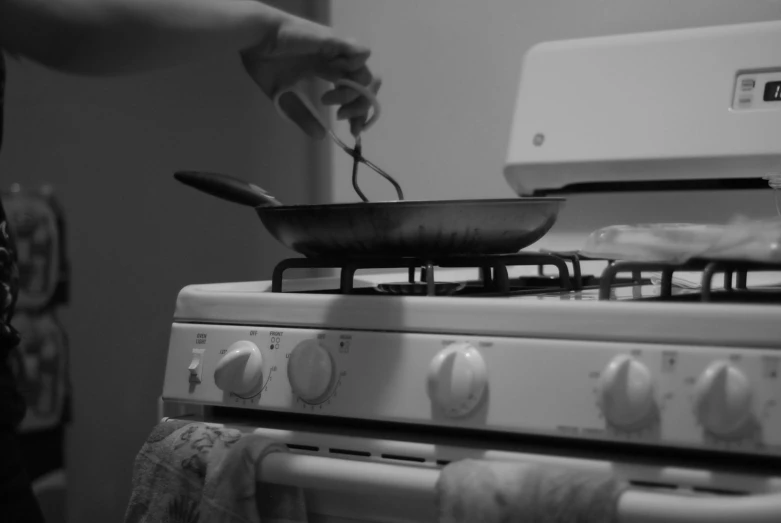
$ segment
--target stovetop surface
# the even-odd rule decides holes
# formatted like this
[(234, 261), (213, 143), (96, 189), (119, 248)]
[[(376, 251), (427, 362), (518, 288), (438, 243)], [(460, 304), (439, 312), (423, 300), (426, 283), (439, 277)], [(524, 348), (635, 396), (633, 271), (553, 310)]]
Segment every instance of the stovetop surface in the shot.
[[(629, 301), (655, 299), (659, 299), (661, 294), (661, 286), (652, 284), (636, 285), (614, 286), (611, 288), (610, 300), (615, 301)], [(600, 300), (599, 294), (600, 294), (599, 288), (592, 287), (576, 291), (566, 291), (544, 292), (540, 294), (534, 294), (526, 296), (519, 296), (520, 299), (535, 300), (567, 300), (574, 301), (595, 302)], [(698, 290), (673, 288), (672, 291), (673, 296), (689, 294), (698, 294)]]

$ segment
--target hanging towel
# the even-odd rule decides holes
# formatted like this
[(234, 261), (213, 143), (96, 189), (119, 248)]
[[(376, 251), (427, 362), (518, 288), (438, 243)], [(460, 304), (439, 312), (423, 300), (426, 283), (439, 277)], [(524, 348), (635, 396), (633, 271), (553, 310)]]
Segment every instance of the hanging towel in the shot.
[(163, 421), (151, 433), (135, 461), (131, 496), (124, 523), (306, 523), (306, 514), (303, 492), (293, 487), (257, 483), (257, 471), (264, 456), (272, 452), (287, 452), (286, 447), (259, 436), (212, 424), (177, 421)]
[(522, 463), (465, 460), (449, 464), (443, 469), (437, 484), (439, 523), (615, 523), (617, 499), (627, 486), (608, 475), (589, 474)]

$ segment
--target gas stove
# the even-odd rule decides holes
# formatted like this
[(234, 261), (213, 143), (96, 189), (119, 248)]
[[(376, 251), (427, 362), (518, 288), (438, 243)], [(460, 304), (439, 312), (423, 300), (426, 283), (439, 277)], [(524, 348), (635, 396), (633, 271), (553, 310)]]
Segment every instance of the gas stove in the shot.
[[(781, 294), (773, 285), (753, 286), (747, 266), (723, 267), (725, 273), (746, 271), (739, 284), (709, 290), (711, 303), (702, 303), (703, 290), (679, 288), (668, 280), (672, 267), (661, 268), (665, 278), (647, 272), (648, 266), (624, 265), (632, 277), (614, 282), (616, 264), (608, 264), (600, 277), (584, 277), (584, 262), (576, 279), (572, 269), (552, 277), (540, 275), (540, 262), (553, 254), (528, 254), (532, 264), (507, 267), (511, 291), (484, 292), (498, 278), (486, 278), (486, 268), (451, 268), (462, 263), (440, 261), (436, 274), (465, 288), (449, 296), (404, 296), (381, 290), (408, 283), (413, 270), (353, 275), (350, 292), (342, 292), (343, 277), (285, 280), (280, 293), (278, 281), (187, 286), (177, 301), (166, 375), (164, 399), (230, 408), (297, 413), (375, 421), (599, 441), (781, 457), (781, 394), (778, 386)], [(523, 287), (523, 281), (538, 284), (538, 288)], [(699, 262), (680, 267), (689, 271), (696, 267)], [(489, 257), (490, 264), (508, 257)], [(433, 264), (426, 265), (430, 282)], [(553, 290), (553, 282), (566, 287)]]
[[(781, 490), (781, 479), (773, 472), (781, 463), (781, 369), (779, 303), (741, 299), (703, 301), (697, 286), (691, 264), (674, 277), (671, 296), (664, 297), (662, 273), (630, 270), (630, 278), (611, 283), (609, 299), (600, 296), (614, 265), (592, 260), (581, 262), (580, 289), (553, 289), (553, 282), (577, 282), (571, 262), (564, 274), (542, 275), (536, 263), (507, 268), (513, 290), (495, 295), (400, 295), (379, 290), (382, 286), (409, 283), (410, 269), (354, 273), (350, 292), (342, 292), (343, 277), (293, 278), (280, 282), (264, 281), (185, 286), (177, 300), (164, 381), (162, 414), (223, 424), (284, 442), (293, 454), (261, 479), (311, 488), (310, 501), (318, 514), (349, 515), (364, 521), (430, 521), (437, 469), (465, 457), (521, 461), (584, 470), (611, 470), (640, 490), (703, 496), (746, 495)], [(710, 296), (774, 293), (774, 286), (747, 270), (744, 286), (714, 286)], [(480, 268), (436, 267), (437, 279), (482, 287), (486, 271)], [(658, 521), (670, 521), (679, 498), (652, 498)], [(395, 505), (384, 504), (387, 497), (402, 494), (418, 501)], [(719, 507), (699, 506), (705, 522)], [(356, 509), (355, 494), (365, 495), (368, 503)], [(589, 276), (595, 263), (605, 267), (598, 277)], [(648, 510), (647, 501), (641, 501), (637, 513)], [(545, 285), (521, 289), (523, 282)]]
[[(261, 480), (306, 487), (317, 514), (362, 521), (432, 521), (438, 470), (452, 461), (470, 457), (531, 462), (610, 472), (634, 484), (618, 503), (621, 522), (777, 522), (781, 515), (781, 476), (781, 265), (694, 259), (682, 264), (596, 259), (558, 248), (492, 256), (443, 257), (439, 259), (292, 259), (280, 261), (269, 280), (185, 286), (178, 295), (168, 350), (161, 414), (226, 424), (285, 443), (292, 455), (265, 458)], [(504, 176), (519, 196), (607, 191), (770, 188), (761, 178), (780, 164), (781, 104), (761, 98), (758, 85), (781, 82), (781, 23), (768, 23), (536, 45), (525, 57)], [(327, 272), (321, 278), (292, 278), (301, 269)], [(578, 97), (571, 96), (571, 78), (578, 78)]]

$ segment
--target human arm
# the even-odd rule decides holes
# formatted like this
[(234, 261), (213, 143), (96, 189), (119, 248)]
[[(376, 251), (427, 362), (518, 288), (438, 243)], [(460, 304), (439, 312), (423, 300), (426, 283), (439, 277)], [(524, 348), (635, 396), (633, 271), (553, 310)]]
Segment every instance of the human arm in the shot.
[[(330, 28), (300, 18), (255, 0), (0, 0), (0, 46), (48, 67), (68, 73), (88, 75), (115, 75), (149, 71), (232, 53), (240, 53), (246, 70), (267, 96), (272, 97), (276, 91), (302, 79), (317, 77), (331, 81), (341, 78), (353, 79), (377, 91), (379, 84), (366, 66), (369, 50), (332, 34)], [(325, 104), (341, 106), (336, 117), (350, 120), (353, 131), (358, 131), (368, 111), (369, 104), (354, 92), (339, 87), (326, 93), (321, 100)], [(298, 124), (311, 134), (317, 134), (302, 115), (292, 115)]]
[(11, 52), (27, 57), (45, 66), (68, 73), (95, 75), (122, 74), (155, 70), (231, 52), (235, 53), (256, 46), (275, 32), (284, 20), (293, 16), (254, 0), (0, 0), (0, 44)]

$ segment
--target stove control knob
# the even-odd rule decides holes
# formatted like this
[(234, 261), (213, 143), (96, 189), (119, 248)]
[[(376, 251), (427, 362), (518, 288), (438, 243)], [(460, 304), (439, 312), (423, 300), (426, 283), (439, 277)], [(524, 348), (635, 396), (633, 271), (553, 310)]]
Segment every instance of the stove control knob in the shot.
[(254, 343), (247, 341), (238, 341), (230, 346), (227, 351), (219, 361), (214, 372), (214, 380), (217, 387), (224, 391), (241, 396), (251, 396), (259, 392), (263, 385), (263, 357), (260, 350)]
[(305, 402), (312, 404), (316, 404), (323, 401), (327, 396), (331, 388), (335, 372), (333, 360), (329, 352), (316, 340), (306, 340), (295, 347), (292, 351), (288, 360), (288, 379), (294, 394)]
[(623, 429), (634, 429), (639, 428), (650, 421), (655, 406), (653, 380), (652, 374), (644, 364), (626, 355), (621, 355), (614, 358), (603, 371), (599, 379), (599, 406), (606, 419), (612, 426)]
[(428, 394), (432, 402), (444, 411), (448, 417), (458, 417), (467, 415), (475, 408), (480, 401), (485, 391), (487, 384), (487, 371), (485, 363), (479, 352), (473, 347), (466, 343), (453, 343), (438, 353), (431, 362), (428, 375)]
[(751, 416), (752, 390), (748, 378), (737, 368), (724, 361), (718, 361), (713, 363), (704, 371), (695, 384), (694, 410), (697, 418), (707, 430), (718, 436), (728, 436), (734, 434), (744, 428)]

